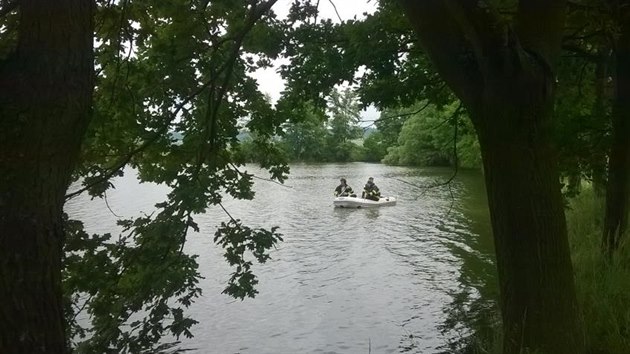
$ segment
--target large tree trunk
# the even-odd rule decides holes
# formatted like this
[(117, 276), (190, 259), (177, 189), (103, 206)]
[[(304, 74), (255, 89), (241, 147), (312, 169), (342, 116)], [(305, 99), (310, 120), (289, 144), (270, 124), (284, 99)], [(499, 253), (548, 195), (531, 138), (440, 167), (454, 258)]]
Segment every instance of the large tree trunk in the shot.
[(0, 353), (66, 353), (61, 286), (61, 264), (63, 239), (62, 216), (64, 197), (90, 115), (93, 87), (93, 2), (89, 0), (65, 0), (49, 1), (21, 0), (19, 4), (20, 19), (17, 49), (0, 65)]
[(545, 87), (551, 87), (553, 78), (540, 73), (540, 77), (513, 77), (495, 81), (488, 86), (479, 109), (470, 110), (478, 132), (484, 165), (487, 191), (495, 243), (500, 286), (504, 339), (503, 353), (521, 353), (524, 348), (543, 353), (580, 353), (583, 347), (574, 288), (572, 269), (556, 154), (550, 142), (549, 121), (551, 117), (552, 97), (545, 93)]
[(604, 229), (602, 243), (605, 252), (611, 257), (620, 244), (621, 240), (627, 229), (630, 197), (630, 9), (623, 8), (622, 11), (626, 13), (622, 18), (625, 23), (621, 24), (622, 32), (618, 40), (615, 50), (616, 71), (615, 76), (615, 96), (613, 108), (612, 141), (610, 153), (608, 175), (608, 182), (606, 190), (606, 212), (604, 220)]
[(436, 69), (470, 112), (479, 138), (482, 155), (497, 258), (504, 335), (503, 354), (528, 352), (578, 354), (584, 352), (584, 341), (579, 320), (557, 162), (550, 140), (550, 123), (554, 98), (554, 62), (558, 55), (564, 20), (564, 0), (519, 0), (514, 25), (510, 27), (483, 2), (458, 0), (400, 0)]

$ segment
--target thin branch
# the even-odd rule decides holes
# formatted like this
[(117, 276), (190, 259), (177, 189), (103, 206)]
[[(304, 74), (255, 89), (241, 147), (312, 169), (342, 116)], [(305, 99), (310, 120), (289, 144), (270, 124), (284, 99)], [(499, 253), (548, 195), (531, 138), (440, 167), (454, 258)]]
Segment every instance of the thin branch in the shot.
[[(160, 138), (163, 134), (167, 132), (169, 126), (186, 104), (196, 97), (208, 87), (213, 87), (221, 73), (227, 69), (228, 73), (225, 76), (217, 101), (221, 100), (227, 90), (227, 85), (242, 42), (254, 25), (273, 5), (278, 0), (270, 0), (259, 7), (252, 9), (252, 14), (241, 33), (235, 40), (236, 42), (231, 56), (210, 79), (185, 99), (181, 103), (177, 105), (175, 110), (164, 126), (157, 131), (156, 134), (125, 156), (106, 173), (92, 183), (76, 191), (66, 195), (65, 199), (67, 200), (78, 195), (95, 186), (109, 179), (130, 162), (132, 158), (150, 146)], [(216, 118), (219, 104), (215, 104), (212, 116)]]
[(581, 32), (577, 32), (573, 35), (568, 35), (563, 37), (563, 42), (565, 42), (571, 40), (587, 40), (596, 37), (600, 36), (605, 38), (605, 35), (608, 33), (604, 30), (598, 30), (600, 31), (596, 31), (582, 34), (583, 35), (577, 35)]
[(230, 55), (218, 73), (214, 73), (213, 77), (217, 79), (223, 70), (227, 70), (223, 78), (223, 82), (219, 87), (216, 97), (215, 92), (214, 82), (210, 87), (205, 119), (206, 123), (204, 131), (204, 138), (202, 140), (193, 176), (195, 179), (208, 155), (203, 152), (214, 152), (217, 132), (218, 115), (219, 109), (227, 92), (235, 64), (243, 42), (245, 38), (260, 18), (265, 15), (278, 0), (269, 0), (258, 7), (252, 6), (245, 24), (242, 30), (235, 39)]
[[(359, 123), (369, 122), (373, 122), (362, 129), (366, 131), (369, 127), (374, 125), (379, 122), (402, 117), (418, 114), (428, 107), (432, 102), (430, 102), (427, 98), (427, 101), (424, 106), (417, 110), (417, 111), (405, 113), (399, 115), (395, 115), (384, 117), (380, 117), (376, 119), (372, 120), (360, 120)], [(446, 82), (442, 81), (440, 87), (436, 90), (441, 90), (446, 86)]]
[(338, 11), (336, 6), (332, 0), (329, 0), (330, 4), (332, 5), (335, 12), (340, 22), (344, 22), (343, 21)]
[(389, 120), (391, 119), (404, 117), (413, 115), (417, 114), (421, 112), (429, 106), (431, 102), (427, 100), (427, 102), (424, 106), (417, 110), (413, 112), (406, 113), (384, 117), (380, 117), (376, 119), (372, 120), (362, 120), (358, 122), (360, 123), (369, 122), (373, 122), (368, 125), (361, 128), (365, 131), (371, 127), (376, 125), (376, 123)]
[(316, 7), (317, 11), (315, 12), (314, 21), (313, 19), (313, 24), (316, 25), (317, 23), (317, 19), (319, 12), (319, 8), (320, 0), (317, 0)]
[(390, 177), (393, 179), (417, 188), (423, 190), (423, 195), (429, 190), (435, 188), (446, 186), (449, 186), (458, 174), (458, 159), (457, 148), (458, 130), (457, 119), (463, 111), (463, 104), (460, 102), (459, 106), (453, 113), (447, 121), (455, 121), (454, 128), (453, 150), (454, 160), (454, 169), (452, 174), (446, 181), (442, 182), (438, 182), (434, 184), (426, 186), (423, 186), (399, 179), (400, 178)]
[(404, 117), (414, 115), (419, 113), (423, 111), (432, 103), (428, 99), (424, 106), (415, 111), (401, 114), (384, 117), (381, 117), (375, 120), (375, 122), (379, 122), (389, 120), (391, 119)]
[(451, 202), (449, 208), (447, 212), (441, 220), (442, 224), (442, 226), (445, 222), (446, 219), (447, 221), (454, 207), (455, 201), (454, 193), (453, 192), (452, 188), (452, 184), (449, 183), (448, 186), (449, 194)]
[(457, 150), (458, 134), (458, 113), (462, 107), (461, 102), (455, 113), (454, 111), (453, 117), (455, 121), (454, 124), (453, 152), (454, 165), (454, 169), (453, 173), (448, 182), (448, 187), (451, 200), (451, 203), (447, 212), (444, 218), (442, 218), (442, 222), (448, 218), (454, 206), (455, 200), (452, 189), (451, 181), (455, 178), (458, 172), (459, 163)]
[(594, 53), (587, 50), (577, 45), (569, 43), (566, 43), (562, 45), (562, 49), (569, 52), (576, 54), (578, 54), (580, 58), (584, 58), (586, 60), (595, 63), (598, 59), (599, 61), (599, 57), (598, 53)]
[(257, 176), (252, 174), (251, 176), (254, 178), (261, 180), (262, 180), (276, 184), (281, 186), (287, 188), (293, 189), (295, 187), (287, 185), (286, 185), (272, 179), (261, 177)]
[[(248, 174), (247, 175), (257, 179), (262, 180), (273, 183), (279, 185), (283, 187), (292, 189), (294, 188), (293, 186), (289, 186), (279, 182), (272, 179), (257, 176), (254, 174)], [(246, 173), (240, 171), (236, 165), (232, 163), (230, 163), (234, 170), (236, 172), (243, 177), (245, 177)]]
[(119, 161), (111, 167), (109, 171), (93, 182), (80, 189), (65, 196), (65, 199), (68, 200), (86, 191), (95, 186), (108, 180), (113, 176), (121, 169), (129, 163), (134, 156), (146, 149), (160, 138), (168, 129), (171, 123), (177, 116), (182, 109), (205, 89), (215, 80), (213, 79), (207, 82), (187, 97), (179, 104), (177, 105), (175, 110), (167, 121), (165, 125), (160, 128), (152, 137), (126, 155)]
[(578, 90), (578, 97), (581, 98), (584, 96), (583, 88), (584, 88), (583, 82), (586, 75), (586, 71), (590, 62), (586, 62), (582, 64), (582, 66), (580, 72), (578, 76), (578, 84), (577, 82)]
[(79, 309), (78, 307), (78, 311), (74, 313), (73, 317), (71, 322), (75, 322), (79, 314), (81, 314), (90, 301), (91, 301), (95, 294), (91, 294), (87, 299)]
[(122, 217), (118, 215), (114, 212), (110, 206), (107, 198), (107, 194), (105, 190), (104, 194), (104, 198), (106, 205), (106, 206), (112, 215), (113, 215), (117, 218), (121, 219)]
[(240, 230), (240, 227), (237, 221), (227, 210), (222, 204), (223, 203), (218, 203), (218, 204), (223, 210), (226, 214), (239, 228)]
[[(116, 87), (118, 82), (120, 70), (122, 63), (122, 42), (123, 30), (125, 19), (128, 0), (123, 0), (121, 6), (121, 10), (118, 30), (116, 46), (116, 63), (114, 76), (114, 80), (112, 86), (112, 91), (110, 95), (110, 105), (114, 102), (116, 95)], [(133, 40), (131, 37), (130, 42), (130, 49), (126, 59), (128, 61), (132, 51), (133, 45)]]
[(183, 251), (187, 238), (188, 230), (190, 229), (190, 225), (193, 220), (191, 216), (192, 211), (190, 210), (189, 210), (186, 215), (186, 224), (182, 237), (181, 245), (180, 246), (179, 253), (180, 255), (184, 252)]

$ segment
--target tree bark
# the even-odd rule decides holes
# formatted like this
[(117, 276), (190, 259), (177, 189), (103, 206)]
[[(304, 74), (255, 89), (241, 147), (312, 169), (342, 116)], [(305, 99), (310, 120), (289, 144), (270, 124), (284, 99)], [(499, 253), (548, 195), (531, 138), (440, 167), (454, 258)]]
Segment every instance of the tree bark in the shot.
[(630, 9), (622, 9), (626, 14), (621, 17), (621, 34), (614, 49), (616, 66), (615, 77), (615, 95), (613, 108), (612, 135), (608, 174), (608, 182), (606, 190), (606, 212), (604, 222), (604, 231), (602, 241), (604, 250), (610, 258), (618, 248), (621, 240), (627, 231), (630, 193), (630, 68)]
[(487, 4), (482, 6), (476, 1), (442, 0), (401, 0), (404, 9), (431, 60), (442, 77), (462, 101), (469, 112), (478, 135), (482, 154), (489, 205), (496, 250), (504, 336), (503, 354), (520, 353), (528, 350), (543, 353), (563, 353), (578, 354), (584, 352), (584, 342), (578, 313), (557, 160), (550, 138), (555, 79), (553, 65), (559, 51), (564, 17), (564, 1), (546, 0), (519, 1), (514, 27), (506, 26)]
[[(595, 74), (595, 101), (593, 107), (592, 113), (595, 117), (595, 120), (601, 120), (603, 121), (608, 119), (607, 105), (606, 103), (607, 99), (606, 90), (609, 73), (610, 50), (607, 48), (601, 48), (598, 52)], [(592, 171), (592, 179), (593, 189), (597, 197), (604, 197), (606, 188), (606, 161), (607, 155), (604, 148), (596, 148), (593, 152), (593, 158), (591, 163)]]
[(480, 110), (470, 112), (477, 126), (484, 166), (487, 192), (496, 251), (504, 336), (503, 353), (521, 353), (524, 349), (548, 353), (581, 353), (583, 344), (577, 306), (556, 154), (550, 141), (549, 124), (552, 102), (551, 97), (535, 94), (553, 78), (542, 75), (536, 80), (532, 77), (497, 82), (487, 88)]
[(91, 113), (93, 86), (93, 20), (94, 2), (89, 0), (64, 0), (50, 1), (20, 0), (19, 36), (16, 50), (0, 64), (0, 353), (66, 353), (61, 284), (61, 265), (63, 240), (62, 217), (64, 197)]

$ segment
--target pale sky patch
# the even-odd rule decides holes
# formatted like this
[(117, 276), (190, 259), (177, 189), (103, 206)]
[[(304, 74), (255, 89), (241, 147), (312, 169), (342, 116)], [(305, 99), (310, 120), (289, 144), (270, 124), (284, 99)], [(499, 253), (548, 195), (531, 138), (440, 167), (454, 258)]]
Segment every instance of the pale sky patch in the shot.
[[(376, 12), (377, 0), (331, 0), (320, 0), (318, 19), (331, 19), (334, 23), (339, 23), (339, 16), (344, 21), (356, 18), (358, 19), (365, 18), (364, 13), (370, 14)], [(278, 73), (280, 65), (289, 63), (288, 59), (279, 59), (274, 62), (274, 66), (269, 68), (257, 70), (251, 74), (257, 81), (261, 91), (269, 95), (274, 103), (280, 98), (281, 93), (285, 87), (285, 82)], [(281, 20), (287, 17), (292, 0), (280, 0), (271, 8)], [(378, 118), (379, 112), (372, 105), (360, 113), (363, 120), (373, 120)], [(332, 4), (333, 2), (337, 10), (336, 12)]]

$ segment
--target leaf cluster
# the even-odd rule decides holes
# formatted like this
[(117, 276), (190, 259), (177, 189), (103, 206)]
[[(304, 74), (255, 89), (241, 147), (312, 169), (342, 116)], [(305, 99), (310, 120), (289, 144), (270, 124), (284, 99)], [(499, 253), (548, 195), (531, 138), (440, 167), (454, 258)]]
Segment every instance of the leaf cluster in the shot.
[(236, 298), (255, 297), (258, 292), (254, 287), (258, 282), (257, 278), (253, 273), (251, 269), (253, 262), (246, 259), (246, 252), (248, 252), (260, 263), (264, 263), (271, 258), (268, 252), (272, 247), (275, 247), (278, 242), (283, 240), (281, 234), (277, 232), (278, 227), (273, 227), (269, 230), (263, 229), (253, 229), (243, 225), (241, 221), (237, 219), (232, 219), (227, 223), (223, 222), (215, 233), (214, 242), (221, 246), (225, 251), (224, 256), (230, 266), (236, 268), (229, 281), (227, 286), (222, 292)]
[[(192, 220), (164, 211), (153, 220), (149, 217), (121, 221), (124, 231), (116, 240), (111, 234), (99, 235), (88, 235), (80, 221), (66, 220), (66, 236), (64, 266), (64, 291), (67, 300), (66, 315), (70, 330), (70, 338), (79, 352), (139, 352), (153, 349), (158, 341), (167, 333), (178, 338), (182, 335), (192, 337), (190, 329), (197, 322), (184, 314), (184, 310), (202, 293), (198, 285), (200, 277), (196, 257), (183, 253), (180, 245)], [(84, 316), (83, 311), (89, 315), (91, 326), (87, 329), (79, 316)]]
[[(168, 200), (156, 205), (153, 214), (118, 221), (123, 230), (119, 235), (88, 235), (79, 221), (67, 220), (64, 268), (64, 291), (68, 300), (66, 317), (71, 328), (69, 339), (80, 352), (137, 352), (155, 349), (160, 338), (166, 334), (191, 336), (195, 321), (183, 312), (201, 292), (198, 284), (201, 278), (195, 256), (186, 254), (183, 249), (191, 230), (204, 234), (194, 221), (195, 215), (203, 213), (212, 205), (219, 205), (226, 196), (242, 199), (253, 199), (253, 176), (242, 170), (244, 161), (238, 159), (239, 132), (246, 128), (258, 137), (258, 148), (264, 155), (260, 162), (274, 180), (284, 182), (289, 171), (286, 159), (274, 139), (282, 130), (283, 116), (278, 114), (250, 73), (270, 65), (282, 50), (284, 26), (270, 10), (275, 1), (221, 0), (217, 1), (185, 0), (158, 2), (139, 0), (99, 1), (95, 19), (95, 64), (97, 69), (93, 118), (83, 143), (80, 162), (73, 177), (83, 187), (67, 195), (69, 199), (87, 191), (92, 197), (103, 197), (115, 184), (112, 179), (125, 173), (135, 174), (143, 182), (152, 182), (169, 186)], [(275, 228), (269, 231), (228, 223), (218, 228), (219, 245), (246, 245), (261, 262), (267, 259), (269, 247), (281, 239)], [(256, 282), (251, 262), (242, 261), (230, 284), (240, 284), (242, 291), (225, 291), (235, 297), (254, 296)], [(232, 260), (244, 255), (228, 247)], [(89, 315), (89, 320), (76, 320)]]

